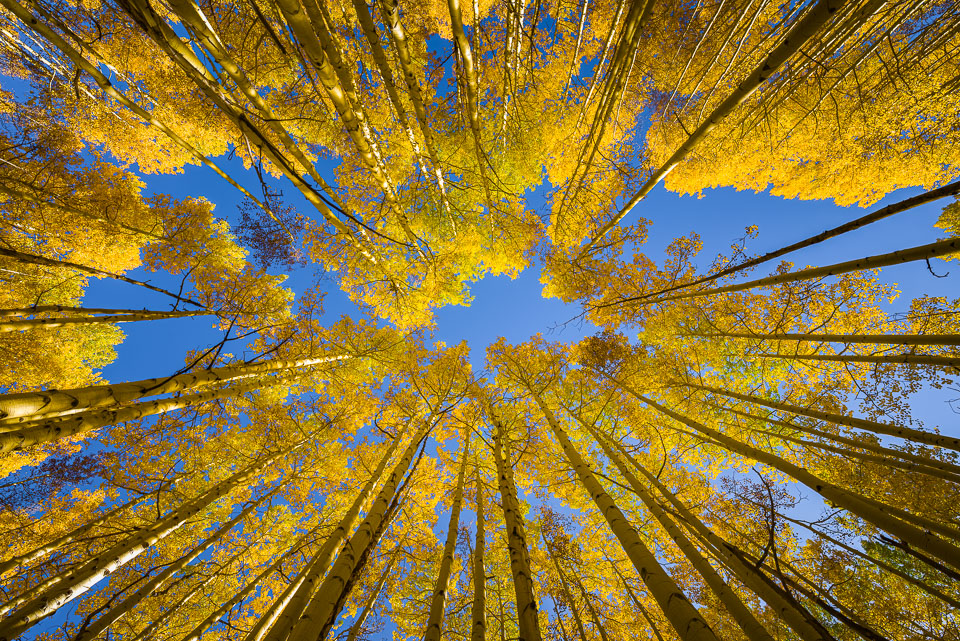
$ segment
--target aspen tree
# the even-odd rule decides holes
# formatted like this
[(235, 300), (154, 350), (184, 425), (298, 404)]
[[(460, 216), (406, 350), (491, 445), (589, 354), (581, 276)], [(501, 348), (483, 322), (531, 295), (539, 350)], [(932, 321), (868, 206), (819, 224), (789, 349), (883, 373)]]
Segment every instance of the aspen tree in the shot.
[(328, 574), (303, 612), (288, 638), (292, 641), (317, 641), (320, 637), (321, 629), (332, 616), (348, 581), (356, 567), (360, 556), (367, 546), (374, 538), (375, 533), (382, 523), (402, 477), (409, 468), (415, 453), (432, 428), (428, 419), (414, 436), (382, 487), (372, 506), (363, 521), (338, 554), (336, 559)]
[(280, 488), (274, 488), (242, 510), (234, 517), (226, 522), (206, 539), (187, 553), (174, 561), (141, 585), (118, 603), (112, 606), (89, 625), (82, 627), (75, 637), (75, 641), (86, 641), (94, 639), (121, 618), (126, 615), (139, 603), (171, 577), (197, 558), (208, 549), (221, 541), (227, 533), (250, 516), (250, 514), (266, 501), (272, 498)]
[[(466, 88), (468, 119), (473, 137), (475, 154), (481, 184), (483, 188), (488, 215), (494, 211), (493, 200), (490, 189), (487, 173), (487, 159), (483, 150), (479, 112), (479, 91), (474, 59), (472, 51), (464, 30), (459, 0), (447, 0), (453, 33), (465, 78), (461, 79)], [(479, 17), (475, 11), (473, 28), (476, 36), (479, 26)]]
[(430, 605), (424, 637), (424, 641), (440, 641), (444, 615), (444, 608), (446, 601), (446, 596), (459, 528), (459, 521), (463, 498), (464, 479), (469, 449), (469, 432), (465, 432), (463, 439), (463, 452), (451, 506), (451, 511), (446, 538)]
[(356, 641), (362, 632), (366, 619), (376, 603), (386, 583), (390, 577), (390, 573), (394, 563), (398, 555), (395, 552), (390, 558), (382, 571), (380, 577), (371, 589), (370, 593), (347, 636), (347, 641)]
[(933, 334), (832, 334), (766, 333), (728, 332), (712, 332), (710, 333), (691, 333), (690, 336), (709, 338), (738, 338), (775, 341), (823, 342), (854, 344), (874, 344), (897, 345), (936, 346), (942, 345), (953, 346), (960, 345), (960, 335), (954, 334), (937, 335)]
[(6, 394), (0, 395), (0, 431), (10, 424), (60, 416), (66, 416), (77, 411), (117, 405), (167, 393), (192, 390), (204, 384), (227, 382), (264, 373), (293, 370), (346, 360), (349, 356), (348, 355), (291, 360), (278, 359), (261, 363), (248, 363), (136, 381), (64, 390), (52, 390)]
[(694, 388), (767, 407), (776, 410), (825, 421), (840, 425), (866, 430), (876, 433), (910, 440), (929, 445), (960, 451), (960, 438), (952, 438), (925, 431), (902, 427), (896, 425), (883, 423), (802, 407), (787, 403), (765, 399), (752, 395), (694, 383), (685, 383), (686, 386)]
[(64, 269), (69, 269), (94, 276), (108, 278), (134, 285), (164, 294), (180, 302), (189, 304), (202, 309), (206, 309), (202, 304), (162, 288), (122, 275), (86, 266), (73, 262), (41, 256), (4, 247), (0, 247), (0, 256), (6, 257), (19, 262)]
[(0, 333), (27, 330), (41, 330), (52, 329), (68, 325), (92, 325), (100, 323), (116, 323), (157, 320), (213, 315), (209, 312), (146, 312), (85, 317), (68, 317), (15, 320), (0, 322)]
[(323, 577), (336, 550), (346, 538), (375, 487), (379, 483), (383, 473), (398, 447), (403, 431), (398, 431), (397, 435), (386, 448), (377, 466), (357, 497), (318, 551), (282, 592), (269, 610), (256, 624), (246, 637), (244, 641), (283, 641), (289, 637), (308, 603), (316, 585)]
[(551, 543), (544, 538), (545, 547), (548, 555), (551, 560), (557, 573), (562, 593), (569, 606), (574, 619), (579, 637), (582, 641), (586, 641), (587, 636), (582, 619), (578, 610), (573, 596), (569, 588), (565, 575), (560, 565)]
[[(575, 260), (580, 260), (616, 225), (668, 174), (730, 113), (737, 107), (742, 104), (818, 31), (841, 8), (846, 4), (843, 0), (819, 0), (781, 39), (779, 44), (764, 59), (711, 113), (704, 121), (683, 143), (666, 162), (662, 164), (611, 220), (604, 224), (580, 251)], [(881, 3), (876, 3), (861, 12), (867, 15)]]
[(493, 451), (497, 470), (502, 509), (506, 526), (511, 568), (516, 596), (518, 622), (521, 641), (541, 641), (538, 613), (539, 608), (533, 590), (533, 580), (526, 540), (526, 535), (511, 466), (509, 450), (505, 440), (506, 436), (502, 420), (495, 416), (492, 407), (488, 404), (485, 410), (494, 426)]
[(0, 639), (10, 640), (29, 629), (41, 620), (53, 614), (56, 610), (85, 593), (101, 580), (148, 549), (184, 526), (188, 521), (216, 501), (230, 494), (268, 466), (301, 446), (302, 442), (290, 446), (274, 454), (267, 456), (214, 485), (199, 496), (183, 504), (149, 527), (112, 546), (107, 550), (67, 571), (48, 593), (41, 594), (22, 604), (0, 623)]
[[(725, 448), (780, 470), (819, 493), (826, 499), (858, 516), (867, 522), (902, 539), (912, 545), (926, 551), (951, 566), (960, 567), (960, 550), (956, 545), (933, 535), (929, 529), (933, 529), (944, 536), (958, 538), (955, 529), (922, 518), (905, 511), (867, 498), (828, 483), (803, 469), (777, 456), (739, 442), (691, 419), (685, 417), (649, 399), (638, 395), (638, 399), (660, 412), (707, 436)], [(909, 521), (923, 524), (920, 528)]]
[(685, 284), (676, 285), (643, 295), (641, 299), (660, 297), (674, 291), (708, 283), (762, 264), (788, 254), (855, 230), (884, 219), (901, 212), (953, 195), (960, 193), (960, 181), (954, 181), (936, 189), (928, 190), (921, 194), (892, 204), (848, 222), (797, 242), (723, 269)]
[[(791, 430), (871, 452), (878, 456), (867, 459), (864, 454), (864, 460), (876, 460), (897, 467), (953, 481), (960, 477), (960, 466), (941, 460), (903, 450), (884, 447), (864, 439), (857, 439), (774, 418), (769, 415), (763, 416), (752, 414), (736, 408), (717, 405), (710, 403), (711, 407), (743, 417), (749, 420), (755, 420), (777, 426), (781, 426)], [(845, 447), (841, 452), (846, 456), (861, 458), (861, 454)], [(779, 433), (763, 431), (764, 434), (780, 438), (785, 436)], [(826, 446), (819, 442), (810, 444), (817, 447)]]
[[(0, 452), (14, 451), (92, 431), (99, 428), (154, 415), (164, 414), (171, 411), (190, 407), (215, 400), (238, 397), (243, 393), (268, 386), (271, 382), (255, 381), (240, 384), (213, 391), (183, 395), (167, 399), (141, 402), (113, 410), (92, 410), (48, 419), (42, 418), (35, 421), (22, 423), (16, 427), (0, 434)], [(281, 380), (275, 380), (272, 384), (278, 384)]]
[(716, 637), (696, 608), (692, 605), (683, 592), (663, 569), (650, 550), (646, 547), (613, 500), (602, 487), (540, 396), (533, 388), (528, 386), (529, 390), (562, 448), (565, 455), (581, 483), (588, 492), (634, 565), (637, 571), (681, 639), (709, 641), (715, 641)]
[(473, 566), (473, 601), (471, 611), (471, 641), (485, 641), (486, 633), (486, 572), (484, 564), (484, 557), (486, 545), (485, 534), (485, 523), (483, 497), (479, 463), (475, 462), (476, 506), (476, 526)]
[(611, 460), (643, 503), (715, 594), (732, 615), (748, 638), (754, 641), (772, 641), (773, 637), (752, 614), (749, 609), (669, 517), (611, 447), (597, 428), (586, 421), (576, 412), (570, 411), (571, 415), (590, 433), (601, 447), (606, 456)]
[(682, 523), (688, 526), (706, 543), (710, 545), (710, 549), (716, 557), (733, 572), (735, 576), (769, 605), (773, 611), (791, 627), (800, 638), (811, 641), (830, 641), (835, 638), (812, 614), (787, 592), (780, 589), (754, 566), (746, 563), (732, 546), (712, 531), (698, 518), (648, 470), (626, 454), (619, 445), (614, 444), (624, 459), (629, 459), (633, 465), (659, 493), (665, 497), (682, 519)]

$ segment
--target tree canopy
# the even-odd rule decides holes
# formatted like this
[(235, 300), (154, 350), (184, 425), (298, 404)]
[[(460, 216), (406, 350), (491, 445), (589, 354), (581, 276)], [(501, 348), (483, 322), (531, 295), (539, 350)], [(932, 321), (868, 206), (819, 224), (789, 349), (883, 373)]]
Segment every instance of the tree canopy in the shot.
[[(960, 364), (960, 300), (922, 292), (892, 307), (900, 292), (884, 270), (908, 262), (934, 276), (960, 256), (960, 2), (919, 0), (371, 0), (0, 0), (0, 462), (0, 641), (307, 641), (379, 639), (741, 641), (959, 641), (960, 627), (960, 430), (931, 423), (917, 399), (955, 395)], [(655, 188), (709, 197), (716, 186), (866, 208), (807, 238), (781, 238), (768, 252), (747, 252), (756, 227), (707, 265), (697, 234), (674, 238), (663, 261), (646, 247), (649, 230), (670, 213), (644, 206)], [(566, 341), (547, 334), (486, 345), (485, 368), (476, 372), (467, 342), (447, 345), (433, 336), (437, 309), (471, 303), (474, 283), (538, 268), (544, 296), (571, 304), (593, 335)], [(128, 323), (151, 328), (202, 317), (220, 338), (182, 354), (183, 367), (138, 380), (105, 380)], [(809, 266), (802, 251), (935, 203), (944, 212), (923, 243), (880, 252), (865, 242)], [(163, 175), (184, 177), (202, 168), (218, 182), (185, 198), (155, 188)], [(106, 280), (143, 294), (94, 307), (88, 294)], [(335, 319), (324, 313), (324, 298), (338, 288), (360, 311)], [(285, 276), (308, 272), (309, 285), (293, 289)]]

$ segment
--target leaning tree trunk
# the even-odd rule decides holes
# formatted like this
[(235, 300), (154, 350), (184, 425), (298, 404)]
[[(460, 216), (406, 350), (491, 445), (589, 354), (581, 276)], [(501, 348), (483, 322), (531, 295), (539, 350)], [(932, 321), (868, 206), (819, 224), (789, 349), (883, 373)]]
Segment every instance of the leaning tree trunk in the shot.
[(318, 632), (333, 615), (343, 592), (359, 561), (359, 557), (371, 542), (384, 521), (388, 509), (395, 496), (399, 482), (409, 468), (417, 449), (430, 430), (430, 423), (425, 421), (423, 427), (416, 433), (384, 484), (364, 520), (340, 551), (329, 573), (305, 609), (288, 638), (292, 641), (318, 641)]
[(211, 535), (188, 553), (175, 560), (148, 580), (118, 603), (112, 606), (89, 625), (82, 626), (74, 636), (73, 641), (92, 641), (122, 617), (131, 611), (168, 579), (181, 570), (207, 550), (219, 542), (226, 534), (247, 517), (264, 502), (274, 496), (280, 488), (276, 488), (249, 505), (233, 518), (226, 522)]
[(349, 359), (347, 355), (290, 360), (275, 360), (264, 362), (228, 366), (136, 381), (61, 390), (54, 389), (41, 391), (0, 394), (0, 431), (4, 431), (12, 424), (74, 413), (80, 410), (112, 406), (157, 395), (193, 389), (203, 384), (226, 382), (253, 375), (302, 368)]
[[(862, 496), (826, 482), (802, 468), (779, 457), (740, 442), (698, 422), (683, 416), (647, 398), (637, 395), (638, 400), (667, 416), (705, 435), (728, 450), (770, 466), (788, 475), (817, 492), (829, 502), (848, 511), (878, 528), (900, 538), (911, 545), (923, 550), (955, 568), (960, 568), (960, 548), (950, 542), (935, 536), (927, 527), (948, 537), (957, 538), (956, 529), (911, 514), (905, 511)], [(924, 523), (922, 527), (915, 526), (907, 520)]]
[(505, 524), (515, 591), (520, 641), (540, 641), (542, 637), (539, 626), (537, 602), (534, 595), (532, 574), (520, 506), (509, 458), (509, 452), (504, 441), (505, 436), (503, 425), (493, 414), (492, 407), (488, 407), (488, 413), (495, 426), (493, 451), (497, 469), (502, 508)]
[(464, 433), (463, 453), (452, 503), (447, 535), (428, 614), (426, 629), (424, 636), (424, 641), (440, 641), (443, 621), (446, 596), (459, 528), (459, 521), (463, 497), (464, 479), (469, 448), (469, 432)]
[(479, 462), (476, 469), (476, 525), (475, 546), (473, 562), (473, 583), (474, 595), (471, 611), (471, 641), (485, 641), (486, 633), (486, 594), (485, 585), (486, 581), (484, 561), (485, 547), (485, 530), (484, 507)]
[(386, 449), (377, 467), (351, 506), (341, 519), (337, 526), (310, 561), (281, 594), (268, 613), (259, 620), (249, 634), (245, 637), (245, 641), (285, 641), (291, 634), (313, 593), (314, 588), (323, 577), (336, 550), (343, 542), (356, 521), (360, 512), (382, 475), (400, 442), (401, 430)]
[(758, 89), (831, 18), (836, 11), (845, 4), (845, 0), (819, 0), (783, 37), (780, 42), (764, 59), (710, 114), (705, 120), (675, 151), (672, 156), (657, 169), (637, 192), (610, 221), (603, 225), (577, 256), (577, 261), (584, 256), (645, 197), (662, 180), (730, 113), (745, 102)]
[(716, 637), (700, 613), (690, 602), (681, 589), (666, 572), (653, 554), (642, 541), (636, 531), (629, 523), (612, 498), (602, 487), (538, 393), (529, 386), (529, 390), (543, 413), (550, 428), (559, 442), (566, 457), (584, 488), (593, 500), (651, 593), (657, 601), (671, 625), (683, 641), (717, 641)]
[(0, 640), (12, 640), (58, 610), (62, 606), (84, 594), (115, 571), (179, 529), (213, 503), (256, 476), (266, 467), (302, 445), (301, 441), (257, 462), (219, 482), (198, 497), (182, 505), (155, 524), (141, 531), (74, 568), (67, 570), (53, 588), (35, 597), (23, 604), (0, 623)]
[(694, 568), (703, 578), (706, 584), (733, 617), (750, 641), (774, 641), (772, 637), (738, 596), (716, 571), (653, 498), (646, 488), (628, 468), (625, 463), (606, 441), (605, 435), (581, 418), (578, 413), (571, 412), (575, 419), (593, 436), (608, 458), (612, 461), (633, 490), (675, 543)]

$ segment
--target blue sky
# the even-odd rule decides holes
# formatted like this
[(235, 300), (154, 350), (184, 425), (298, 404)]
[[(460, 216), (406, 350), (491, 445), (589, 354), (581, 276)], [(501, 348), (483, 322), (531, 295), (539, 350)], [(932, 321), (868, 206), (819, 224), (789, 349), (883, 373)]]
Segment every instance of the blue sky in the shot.
[[(655, 260), (662, 261), (664, 248), (677, 236), (697, 232), (705, 245), (698, 262), (705, 269), (718, 252), (726, 252), (752, 223), (760, 227), (759, 237), (748, 242), (748, 253), (760, 253), (813, 234), (860, 215), (866, 210), (856, 207), (840, 208), (827, 201), (787, 200), (769, 195), (723, 188), (707, 191), (702, 198), (676, 195), (659, 185), (623, 223), (627, 224), (640, 215), (652, 221), (644, 250)], [(474, 300), (471, 306), (451, 306), (437, 310), (435, 338), (451, 345), (467, 339), (476, 372), (483, 368), (485, 347), (502, 336), (517, 343), (540, 331), (551, 340), (574, 341), (595, 331), (589, 324), (565, 323), (579, 314), (580, 308), (540, 296), (540, 265), (534, 264), (514, 280), (504, 276), (486, 279), (470, 287)], [(208, 317), (123, 324), (127, 338), (117, 349), (118, 359), (103, 371), (107, 380), (118, 381), (161, 375), (183, 367), (185, 351), (209, 346), (219, 339)], [(928, 243), (943, 234), (932, 226), (949, 199), (904, 213), (790, 256), (797, 266), (826, 264)], [(217, 204), (215, 214), (235, 222), (239, 194), (205, 167), (189, 167), (182, 175), (146, 177), (147, 192), (169, 193), (177, 197), (202, 196)], [(933, 278), (922, 261), (884, 269), (881, 277), (898, 283), (905, 294), (891, 306), (891, 311), (905, 311), (911, 298), (923, 294), (954, 296), (960, 291), (960, 267), (934, 260), (936, 273), (950, 273), (946, 278)], [(107, 281), (93, 281), (84, 302), (85, 306), (167, 308), (165, 297), (133, 286)], [(332, 283), (324, 306), (331, 321), (345, 313), (355, 316), (361, 313)], [(287, 283), (297, 293), (313, 282), (310, 267), (293, 271)], [(257, 184), (236, 160), (226, 164), (234, 176), (245, 176), (248, 188)], [(917, 187), (896, 192), (873, 207), (897, 201), (920, 192)], [(284, 194), (308, 216), (309, 207), (288, 187)], [(135, 276), (174, 286), (174, 281), (161, 274), (140, 274)], [(540, 189), (528, 200), (528, 208), (538, 210), (544, 206)]]

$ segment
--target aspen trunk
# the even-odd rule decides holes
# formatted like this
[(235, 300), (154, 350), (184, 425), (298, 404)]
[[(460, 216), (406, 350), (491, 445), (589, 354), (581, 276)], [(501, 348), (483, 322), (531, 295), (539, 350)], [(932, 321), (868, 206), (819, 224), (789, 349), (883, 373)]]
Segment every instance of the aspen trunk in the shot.
[(636, 595), (624, 576), (621, 573), (615, 564), (611, 563), (612, 567), (624, 586), (630, 599), (647, 622), (656, 637), (657, 641), (664, 641), (662, 634), (651, 616), (645, 607)]
[(863, 216), (821, 233), (730, 267), (723, 269), (716, 273), (702, 277), (691, 282), (663, 289), (643, 296), (643, 298), (654, 298), (681, 289), (715, 281), (721, 278), (770, 261), (787, 254), (822, 242), (829, 239), (860, 228), (893, 215), (955, 194), (960, 193), (960, 181), (956, 181), (941, 187), (884, 207), (875, 212)]
[(912, 576), (904, 571), (844, 543), (802, 521), (794, 519), (783, 514), (778, 514), (777, 517), (804, 528), (834, 545), (857, 557), (862, 559), (893, 575), (939, 599), (956, 609), (960, 610), (960, 600), (946, 594), (934, 587)]
[(90, 314), (109, 314), (113, 315), (134, 314), (151, 314), (162, 315), (175, 313), (189, 315), (197, 312), (183, 312), (156, 310), (138, 309), (104, 308), (93, 308), (59, 305), (37, 305), (29, 307), (0, 309), (0, 317), (23, 316), (34, 315), (44, 313), (67, 313)]
[[(775, 585), (755, 567), (744, 562), (742, 558), (735, 553), (732, 546), (712, 531), (652, 474), (631, 457), (631, 461), (634, 466), (660, 494), (666, 498), (683, 521), (701, 540), (705, 542), (719, 560), (730, 569), (737, 578), (756, 594), (804, 641), (835, 641), (833, 637), (820, 621), (790, 595)], [(630, 456), (618, 447), (621, 454), (625, 457)]]
[(607, 456), (612, 461), (633, 490), (656, 519), (723, 605), (730, 613), (750, 641), (774, 641), (772, 637), (738, 596), (716, 571), (655, 500), (648, 490), (630, 470), (618, 454), (606, 441), (606, 435), (602, 435), (599, 430), (586, 422), (576, 413), (570, 413), (594, 438)]
[(505, 434), (502, 423), (494, 417), (492, 408), (488, 408), (488, 413), (495, 427), (494, 440), (494, 456), (497, 468), (499, 489), (506, 528), (513, 580), (515, 589), (520, 641), (541, 641), (541, 636), (538, 617), (538, 607), (533, 590), (533, 581), (520, 505), (509, 459), (509, 452), (504, 441)]
[(133, 641), (147, 641), (155, 638), (156, 631), (171, 617), (176, 614), (202, 590), (214, 581), (216, 574), (212, 574), (189, 590), (184, 596), (180, 598), (170, 607), (164, 609), (151, 623), (135, 634), (130, 637)]
[(574, 574), (574, 579), (576, 582), (583, 599), (590, 613), (594, 626), (599, 632), (601, 637), (601, 641), (609, 641), (609, 637), (600, 619), (599, 613), (589, 598), (589, 594), (580, 580)]
[(474, 596), (471, 611), (471, 641), (485, 641), (486, 633), (486, 592), (485, 588), (486, 580), (484, 561), (485, 547), (485, 525), (483, 497), (479, 465), (476, 467), (476, 525), (475, 546), (473, 562), (473, 582)]
[(281, 382), (275, 380), (268, 382), (249, 382), (219, 390), (188, 395), (153, 401), (146, 401), (116, 410), (104, 410), (84, 412), (73, 415), (25, 424), (18, 428), (0, 434), (0, 453), (19, 450), (35, 445), (57, 440), (104, 427), (201, 404), (214, 400), (235, 397), (245, 392)]
[[(109, 278), (148, 289), (171, 297), (181, 302), (190, 304), (202, 309), (207, 309), (202, 304), (169, 291), (149, 284), (145, 282), (137, 280), (118, 274), (90, 267), (73, 262), (50, 258), (19, 251), (13, 249), (0, 247), (0, 255), (20, 262), (63, 269), (72, 269), (90, 275)], [(3, 2), (5, 7), (7, 2)]]
[(61, 607), (82, 595), (122, 566), (182, 527), (188, 521), (216, 501), (228, 495), (235, 489), (252, 478), (266, 467), (303, 444), (298, 443), (249, 466), (216, 484), (198, 497), (178, 507), (160, 521), (110, 548), (76, 567), (67, 570), (60, 581), (52, 589), (26, 602), (0, 623), (0, 641), (10, 641), (55, 612)]
[(246, 636), (245, 641), (285, 641), (291, 634), (313, 593), (315, 586), (323, 577), (334, 553), (346, 538), (376, 485), (380, 480), (387, 465), (397, 449), (402, 432), (401, 431), (386, 449), (373, 473), (353, 503), (341, 519), (337, 526), (311, 560), (281, 594), (271, 611), (258, 622), (250, 633)]
[[(474, 141), (475, 153), (478, 166), (478, 173), (484, 192), (486, 206), (489, 213), (494, 211), (487, 173), (486, 159), (483, 150), (479, 113), (479, 92), (474, 60), (470, 45), (464, 30), (459, 0), (447, 0), (453, 34), (460, 57), (466, 82), (467, 104), (468, 117)], [(479, 19), (475, 14), (474, 32), (477, 33)]]
[(153, 396), (192, 389), (204, 384), (225, 382), (264, 373), (304, 368), (348, 359), (348, 355), (294, 360), (276, 360), (259, 363), (233, 365), (207, 370), (200, 370), (172, 376), (135, 381), (62, 390), (53, 389), (35, 392), (0, 394), (0, 430), (6, 429), (10, 424), (67, 414), (81, 410), (112, 406)]
[(74, 641), (92, 641), (122, 617), (133, 610), (136, 606), (171, 577), (197, 558), (204, 552), (221, 541), (224, 536), (246, 518), (264, 502), (274, 496), (279, 487), (253, 502), (234, 517), (226, 522), (211, 535), (192, 550), (167, 566), (118, 603), (113, 605), (90, 625), (83, 627), (75, 634)]
[(357, 641), (362, 631), (365, 620), (374, 606), (386, 582), (389, 578), (390, 574), (396, 555), (392, 555), (385, 567), (377, 583), (372, 587), (371, 592), (367, 599), (354, 624), (352, 625), (347, 637), (347, 641)]
[[(795, 431), (868, 451), (876, 455), (875, 460), (890, 461), (890, 465), (955, 482), (960, 482), (960, 466), (926, 456), (884, 447), (867, 441), (863, 441), (788, 422), (767, 416), (761, 416), (740, 410), (711, 403), (712, 407), (738, 415), (748, 419), (761, 421), (769, 424), (782, 426)], [(787, 438), (776, 432), (763, 431), (763, 433), (780, 438)], [(859, 453), (843, 450), (853, 456), (860, 456)], [(896, 462), (898, 458), (903, 462)]]
[(463, 454), (457, 479), (457, 483), (452, 503), (447, 535), (428, 614), (426, 629), (424, 636), (424, 641), (440, 641), (441, 636), (447, 590), (459, 529), (459, 521), (462, 504), (464, 481), (469, 445), (469, 432), (464, 433)]
[(699, 127), (681, 144), (667, 161), (659, 167), (641, 188), (610, 221), (604, 224), (580, 252), (577, 261), (584, 256), (645, 197), (652, 191), (655, 186), (683, 161), (686, 156), (729, 114), (748, 99), (758, 89), (831, 18), (836, 11), (847, 3), (843, 0), (819, 0), (783, 37), (780, 42), (748, 76), (716, 107)]
[(689, 387), (695, 388), (763, 406), (776, 410), (830, 422), (839, 425), (867, 430), (876, 433), (901, 438), (939, 447), (960, 451), (960, 438), (944, 436), (930, 432), (919, 430), (863, 419), (797, 406), (777, 401), (769, 400), (752, 395), (739, 393), (709, 386), (701, 385), (694, 383), (685, 383)]
[(789, 333), (757, 333), (735, 332), (713, 332), (711, 333), (693, 333), (689, 336), (712, 338), (738, 338), (776, 341), (827, 342), (854, 344), (927, 345), (960, 345), (960, 334), (811, 334)]
[(878, 528), (900, 538), (906, 542), (933, 555), (955, 568), (960, 568), (960, 547), (935, 536), (930, 532), (915, 526), (905, 520), (921, 521), (947, 536), (956, 536), (953, 529), (870, 499), (828, 483), (803, 469), (777, 456), (742, 443), (702, 424), (680, 415), (645, 397), (636, 396), (641, 401), (665, 415), (707, 436), (728, 450), (770, 466), (781, 471), (814, 490), (828, 501), (843, 508)]
[(853, 363), (864, 363), (910, 365), (925, 365), (951, 369), (960, 368), (960, 355), (950, 356), (911, 354), (873, 355), (831, 355), (809, 354), (775, 354), (759, 353), (754, 355), (759, 358), (806, 361)]
[(587, 641), (587, 637), (585, 629), (574, 599), (570, 591), (564, 574), (550, 543), (544, 537), (545, 548), (557, 572), (562, 594), (569, 605), (581, 641)]
[[(136, 496), (126, 502), (107, 511), (52, 541), (44, 544), (28, 552), (10, 559), (0, 564), (0, 577), (14, 567), (23, 567), (32, 562), (54, 552), (72, 541), (77, 540), (91, 530), (104, 523), (112, 517), (144, 500), (143, 496)], [(7, 611), (5, 607), (0, 607), (0, 616)]]
[(960, 484), (960, 477), (936, 468), (885, 456), (879, 456), (865, 453), (821, 442), (805, 440), (784, 434), (753, 428), (746, 427), (749, 431), (769, 437), (778, 439), (799, 445), (808, 448), (813, 448), (837, 454), (843, 457), (887, 467), (901, 469), (908, 472), (927, 475)]
[(104, 323), (144, 321), (189, 317), (213, 315), (212, 312), (199, 311), (201, 312), (147, 312), (86, 317), (68, 317), (13, 320), (0, 323), (0, 333), (40, 329), (52, 329), (72, 325), (94, 325)]
[(415, 435), (386, 480), (364, 520), (340, 551), (329, 573), (322, 583), (299, 619), (289, 637), (290, 641), (321, 641), (322, 627), (332, 618), (343, 592), (359, 561), (359, 557), (371, 542), (384, 520), (389, 506), (395, 495), (399, 482), (409, 468), (417, 449), (430, 430), (430, 423), (425, 421), (424, 425)]
[(265, 578), (282, 567), (283, 562), (287, 559), (288, 554), (283, 554), (271, 563), (249, 583), (231, 596), (228, 600), (210, 614), (179, 641), (200, 641), (205, 631), (215, 624), (223, 616), (230, 611), (239, 603), (256, 589)]
[[(17, 16), (23, 23), (61, 52), (75, 64), (77, 68), (88, 74), (105, 94), (130, 110), (149, 125), (162, 133), (177, 145), (196, 159), (211, 169), (232, 186), (264, 210), (269, 212), (268, 208), (257, 198), (233, 179), (208, 157), (201, 153), (165, 124), (159, 121), (150, 113), (117, 89), (110, 80), (96, 66), (33, 13), (33, 9), (43, 12), (39, 6), (29, 10), (14, 0), (0, 0), (0, 4)], [(349, 230), (340, 223), (338, 229), (352, 238)], [(96, 54), (89, 48), (85, 48), (85, 53), (96, 59)]]
[[(445, 211), (450, 215), (455, 229), (456, 225), (446, 191), (441, 162), (437, 153), (433, 132), (429, 125), (428, 117), (423, 100), (419, 82), (407, 44), (406, 34), (399, 20), (399, 8), (397, 0), (378, 0), (384, 23), (388, 26), (393, 44), (408, 91), (409, 97), (429, 156), (432, 164)], [(356, 0), (355, 4), (364, 1)]]
[(718, 294), (743, 291), (756, 288), (817, 279), (922, 260), (951, 254), (960, 251), (960, 239), (953, 238), (875, 256), (871, 256), (820, 267), (814, 267), (766, 277), (726, 286), (657, 298), (648, 299), (643, 295), (628, 297), (606, 304), (603, 306), (618, 305), (630, 302), (637, 302), (642, 305), (646, 305), (683, 300)]
[(696, 608), (690, 602), (680, 588), (664, 570), (653, 554), (646, 546), (609, 495), (602, 487), (538, 393), (527, 386), (545, 417), (550, 428), (559, 442), (564, 453), (584, 488), (591, 497), (635, 567), (639, 575), (658, 603), (676, 632), (683, 641), (717, 641), (716, 637)]

